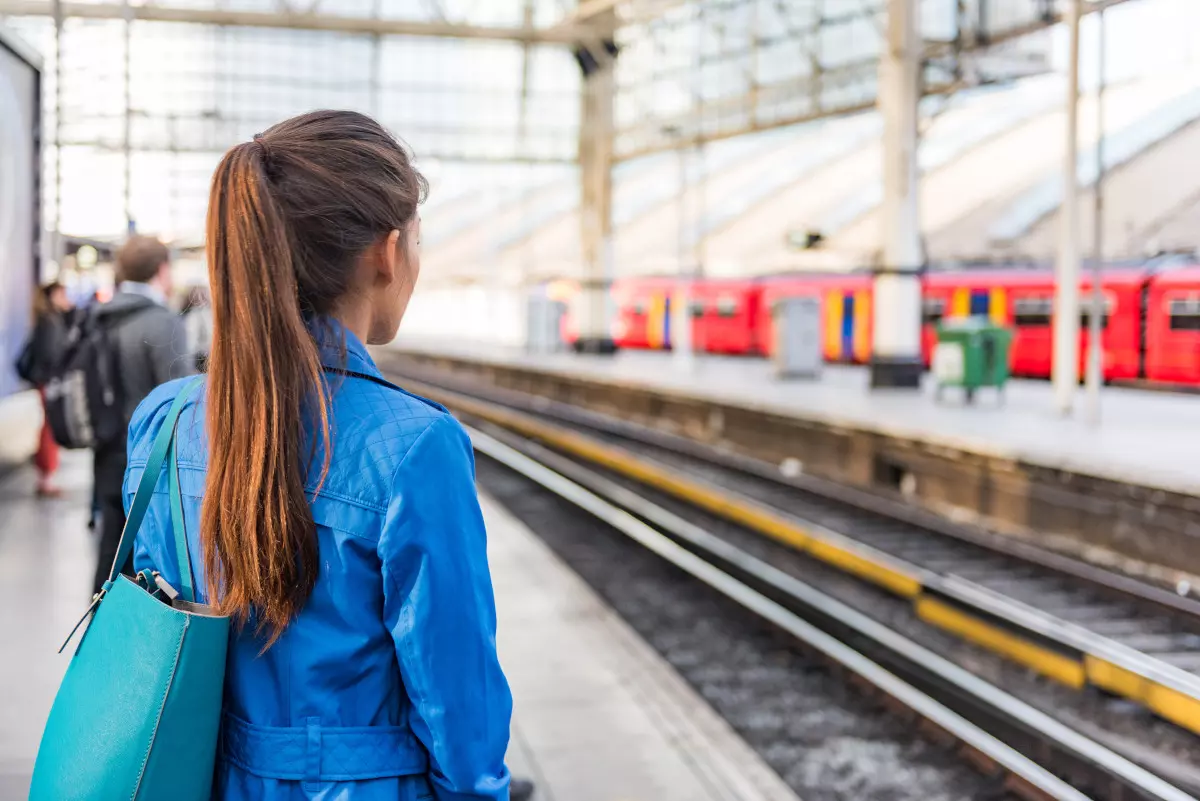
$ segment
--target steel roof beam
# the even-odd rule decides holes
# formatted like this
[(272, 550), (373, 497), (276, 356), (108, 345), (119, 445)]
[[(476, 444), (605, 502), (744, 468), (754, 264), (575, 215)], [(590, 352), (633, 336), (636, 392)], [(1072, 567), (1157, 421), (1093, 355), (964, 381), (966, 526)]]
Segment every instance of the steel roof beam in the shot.
[[(247, 27), (325, 31), (358, 34), (394, 35), (568, 45), (576, 43), (592, 33), (583, 26), (569, 23), (547, 28), (501, 26), (483, 26), (443, 20), (413, 20), (346, 16), (319, 12), (265, 12), (176, 7), (160, 5), (126, 5), (116, 2), (63, 2), (62, 7), (63, 17), (73, 18), (153, 21)], [(54, 16), (54, 3), (50, 0), (0, 0), (0, 16)]]

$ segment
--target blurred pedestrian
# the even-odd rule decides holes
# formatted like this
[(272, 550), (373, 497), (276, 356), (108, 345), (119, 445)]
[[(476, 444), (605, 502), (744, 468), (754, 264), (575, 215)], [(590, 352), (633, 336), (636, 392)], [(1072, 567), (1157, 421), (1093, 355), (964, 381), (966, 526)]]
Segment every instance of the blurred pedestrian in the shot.
[[(185, 531), (172, 533), (169, 497), (153, 495), (147, 520), (162, 521), (138, 532), (134, 565), (180, 587), (174, 536), (184, 536), (193, 559), (197, 600), (240, 622), (229, 642), (222, 737), (212, 796), (223, 801), (271, 801), (319, 795), (344, 801), (422, 798), (467, 801), (509, 799), (509, 776), (503, 761), (509, 738), (511, 696), (495, 652), (496, 617), (470, 439), (446, 409), (387, 383), (365, 347), (393, 340), (419, 273), (419, 206), (427, 187), (404, 148), (375, 121), (358, 113), (323, 111), (290, 119), (229, 150), (215, 171), (208, 215), (207, 242), (214, 329), (207, 377), (183, 408), (176, 436)], [(175, 381), (152, 393), (130, 425), (131, 466), (124, 482), (130, 500), (166, 413), (188, 382)]]
[[(187, 339), (183, 320), (167, 306), (171, 285), (170, 255), (165, 245), (153, 238), (134, 235), (118, 252), (116, 262), (118, 285), (112, 300), (98, 307), (95, 313), (114, 348), (124, 419), (121, 431), (128, 430), (128, 422), (139, 403), (159, 384), (194, 372), (194, 361), (187, 348)], [(125, 521), (121, 490), (126, 466), (126, 442), (122, 439), (97, 443), (94, 452), (94, 473), (96, 500), (100, 515), (100, 540), (94, 591), (98, 593), (111, 568)]]
[(189, 351), (194, 354), (197, 371), (205, 372), (212, 339), (212, 313), (207, 289), (195, 285), (188, 290), (181, 310), (185, 323), (187, 334)]
[[(18, 360), (17, 371), (21, 378), (38, 388), (42, 404), (45, 410), (45, 384), (65, 352), (73, 308), (64, 286), (56, 281), (43, 286), (34, 295), (34, 329)], [(37, 473), (36, 493), (43, 497), (56, 497), (62, 493), (53, 480), (59, 465), (59, 452), (50, 427), (44, 415), (34, 462)]]

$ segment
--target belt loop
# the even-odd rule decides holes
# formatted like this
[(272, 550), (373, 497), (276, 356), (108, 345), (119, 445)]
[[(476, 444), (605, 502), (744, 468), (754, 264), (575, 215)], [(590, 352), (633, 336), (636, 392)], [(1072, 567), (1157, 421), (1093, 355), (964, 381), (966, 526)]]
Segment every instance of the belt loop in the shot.
[(305, 781), (302, 788), (307, 791), (315, 791), (319, 789), (321, 770), (321, 736), (320, 717), (306, 717)]

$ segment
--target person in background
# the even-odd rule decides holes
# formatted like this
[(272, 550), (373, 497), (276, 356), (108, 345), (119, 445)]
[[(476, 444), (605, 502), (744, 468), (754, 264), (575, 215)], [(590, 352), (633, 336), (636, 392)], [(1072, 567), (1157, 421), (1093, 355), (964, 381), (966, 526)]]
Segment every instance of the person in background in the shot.
[(212, 313), (207, 291), (203, 287), (195, 286), (187, 291), (181, 311), (187, 332), (189, 351), (194, 354), (197, 370), (201, 372), (205, 371), (212, 340)]
[[(117, 370), (124, 403), (125, 429), (139, 403), (159, 384), (194, 372), (195, 362), (189, 351), (183, 319), (168, 307), (171, 284), (170, 254), (165, 245), (153, 238), (134, 235), (118, 252), (116, 262), (118, 284), (113, 299), (96, 310), (100, 323), (108, 333), (116, 354)], [(122, 484), (126, 467), (126, 442), (118, 441), (97, 444), (94, 454), (94, 473), (96, 500), (100, 517), (100, 543), (93, 591), (97, 593), (108, 576), (125, 521), (122, 493)]]
[[(56, 281), (42, 287), (35, 295), (35, 326), (24, 358), (28, 360), (22, 372), (27, 373), (24, 377), (37, 387), (45, 408), (45, 384), (62, 357), (65, 350), (73, 309), (65, 287)], [(56, 497), (62, 493), (53, 480), (59, 464), (59, 452), (48, 422), (44, 419), (39, 438), (38, 448), (34, 456), (34, 464), (37, 471), (37, 495), (44, 497)]]
[[(418, 205), (427, 187), (404, 148), (376, 121), (355, 112), (317, 111), (285, 121), (226, 152), (213, 177), (206, 236), (214, 331), (207, 373), (200, 383), (173, 381), (152, 392), (130, 424), (125, 500), (131, 502), (164, 419), (180, 393), (187, 392), (176, 435), (184, 529), (198, 601), (234, 618), (225, 676), (222, 742), (212, 788), (213, 801), (276, 801), (317, 797), (347, 801), (508, 801), (510, 776), (504, 762), (510, 731), (511, 695), (495, 651), (496, 617), (470, 439), (445, 408), (387, 383), (366, 349), (395, 337), (420, 272)], [(166, 583), (181, 587), (168, 495), (154, 494), (135, 544), (135, 569), (156, 571)]]

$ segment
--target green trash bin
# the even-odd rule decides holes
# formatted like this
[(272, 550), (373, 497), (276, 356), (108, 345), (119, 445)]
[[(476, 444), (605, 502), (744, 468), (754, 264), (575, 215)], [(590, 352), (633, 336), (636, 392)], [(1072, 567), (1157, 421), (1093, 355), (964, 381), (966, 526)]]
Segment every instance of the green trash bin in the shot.
[(973, 402), (975, 391), (982, 387), (996, 387), (1003, 400), (1003, 389), (1009, 377), (1009, 356), (1012, 334), (1010, 330), (994, 323), (984, 316), (944, 320), (938, 327), (932, 367), (936, 383), (936, 395), (940, 399), (944, 387), (950, 386), (963, 387), (968, 403)]

